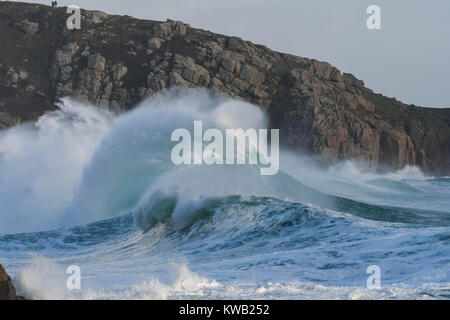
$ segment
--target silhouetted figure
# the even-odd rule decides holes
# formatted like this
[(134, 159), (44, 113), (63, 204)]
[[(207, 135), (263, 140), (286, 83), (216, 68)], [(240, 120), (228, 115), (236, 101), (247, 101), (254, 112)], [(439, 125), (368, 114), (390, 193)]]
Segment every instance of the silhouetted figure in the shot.
[(57, 1), (52, 1), (51, 3), (52, 7), (57, 7)]

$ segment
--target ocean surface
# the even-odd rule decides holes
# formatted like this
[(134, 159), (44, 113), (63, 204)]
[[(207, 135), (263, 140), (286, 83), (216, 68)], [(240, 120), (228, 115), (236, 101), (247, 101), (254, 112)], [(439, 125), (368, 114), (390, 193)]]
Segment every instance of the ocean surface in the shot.
[[(314, 159), (280, 150), (280, 172), (273, 176), (261, 176), (258, 165), (174, 166), (170, 157), (174, 143), (170, 140), (172, 131), (177, 128), (192, 129), (194, 120), (202, 120), (208, 127), (229, 128), (266, 128), (266, 117), (258, 107), (239, 101), (211, 96), (202, 92), (191, 91), (183, 94), (168, 93), (145, 102), (133, 111), (117, 115), (102, 109), (63, 99), (58, 110), (45, 114), (38, 121), (0, 132), (0, 261), (11, 275), (20, 293), (34, 299), (450, 299), (450, 178), (425, 177), (416, 167), (407, 167), (395, 173), (380, 174), (366, 173), (353, 162), (344, 162), (326, 169), (317, 167)], [(67, 267), (77, 265), (81, 272), (81, 289), (69, 290)], [(369, 265), (380, 269), (380, 288), (368, 287)]]

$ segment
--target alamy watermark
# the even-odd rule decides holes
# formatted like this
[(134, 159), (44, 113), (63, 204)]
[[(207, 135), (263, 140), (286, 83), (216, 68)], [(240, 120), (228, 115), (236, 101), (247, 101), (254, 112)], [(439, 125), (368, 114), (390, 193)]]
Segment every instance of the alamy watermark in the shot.
[(368, 289), (380, 289), (381, 287), (381, 268), (377, 265), (372, 265), (368, 267), (367, 266), (366, 273), (370, 275), (367, 280), (366, 283)]
[(81, 268), (76, 265), (72, 265), (68, 267), (67, 266), (66, 273), (67, 274), (71, 275), (67, 278), (66, 283), (66, 287), (70, 290), (81, 290)]
[(171, 137), (171, 142), (178, 142), (173, 148), (171, 154), (171, 160), (176, 165), (186, 164), (187, 165), (211, 165), (215, 164), (220, 165), (232, 165), (239, 164), (260, 165), (260, 175), (274, 175), (278, 173), (279, 167), (279, 129), (270, 129), (270, 155), (268, 151), (269, 142), (268, 129), (227, 129), (223, 131), (216, 128), (210, 128), (203, 132), (203, 125), (202, 121), (194, 121), (193, 132), (193, 138), (190, 131), (184, 128), (180, 128), (173, 131)]
[[(366, 12), (369, 16), (366, 21), (366, 25), (369, 30), (381, 30), (381, 8), (377, 5), (371, 5), (367, 8)], [(67, 7), (67, 14), (71, 14), (66, 21), (66, 25), (69, 30), (81, 30), (81, 10), (79, 6), (75, 5), (71, 5)]]
[(80, 30), (81, 28), (81, 8), (75, 5), (72, 5), (67, 7), (67, 14), (72, 14), (67, 18), (66, 23), (66, 25), (69, 30)]
[(367, 18), (367, 22), (366, 24), (368, 29), (371, 30), (377, 30), (381, 29), (381, 9), (379, 6), (375, 5), (370, 5), (367, 9), (367, 14), (371, 15)]

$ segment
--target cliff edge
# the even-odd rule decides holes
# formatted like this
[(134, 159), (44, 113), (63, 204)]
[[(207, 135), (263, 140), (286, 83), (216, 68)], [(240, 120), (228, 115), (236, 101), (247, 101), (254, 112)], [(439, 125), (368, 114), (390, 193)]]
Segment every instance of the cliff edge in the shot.
[(354, 158), (369, 170), (379, 171), (400, 169), (407, 165), (418, 165), (425, 173), (438, 176), (450, 175), (450, 109), (434, 109), (408, 105), (373, 92), (351, 74), (344, 73), (327, 63), (272, 51), (267, 47), (246, 41), (193, 28), (183, 22), (169, 20), (162, 22), (135, 19), (131, 17), (110, 15), (97, 11), (82, 11), (82, 30), (68, 30), (66, 26), (66, 8), (53, 8), (42, 5), (0, 1), (0, 36), (2, 43), (0, 54), (0, 128), (7, 128), (25, 121), (34, 120), (48, 110), (53, 110), (59, 98), (69, 96), (117, 111), (125, 111), (158, 92), (174, 86), (204, 87), (260, 105), (269, 115), (271, 127), (280, 129), (280, 142), (293, 150), (309, 154), (320, 155), (325, 163)]
[(24, 298), (20, 296), (17, 296), (16, 291), (11, 281), (11, 279), (6, 272), (1, 264), (0, 265), (0, 300), (24, 300)]

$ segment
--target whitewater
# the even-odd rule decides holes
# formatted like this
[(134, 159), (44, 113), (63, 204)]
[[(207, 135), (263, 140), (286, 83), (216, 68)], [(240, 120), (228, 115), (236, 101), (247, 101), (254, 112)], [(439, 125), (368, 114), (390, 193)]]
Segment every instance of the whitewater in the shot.
[[(321, 169), (313, 158), (281, 150), (279, 173), (273, 176), (261, 176), (259, 165), (174, 165), (171, 160), (171, 133), (178, 128), (191, 128), (194, 121), (201, 121), (206, 128), (268, 128), (267, 116), (259, 107), (240, 101), (197, 90), (167, 91), (142, 103), (133, 110), (119, 114), (64, 98), (58, 105), (59, 109), (45, 114), (33, 123), (28, 123), (0, 132), (0, 261), (10, 274), (20, 294), (32, 299), (390, 299), (450, 299), (450, 178), (434, 178), (423, 175), (417, 167), (407, 167), (394, 173), (376, 174), (363, 171), (352, 160)], [(80, 290), (68, 290), (66, 268), (72, 265), (79, 266), (82, 274)], [(367, 288), (367, 268), (374, 265), (381, 269), (381, 289)]]

